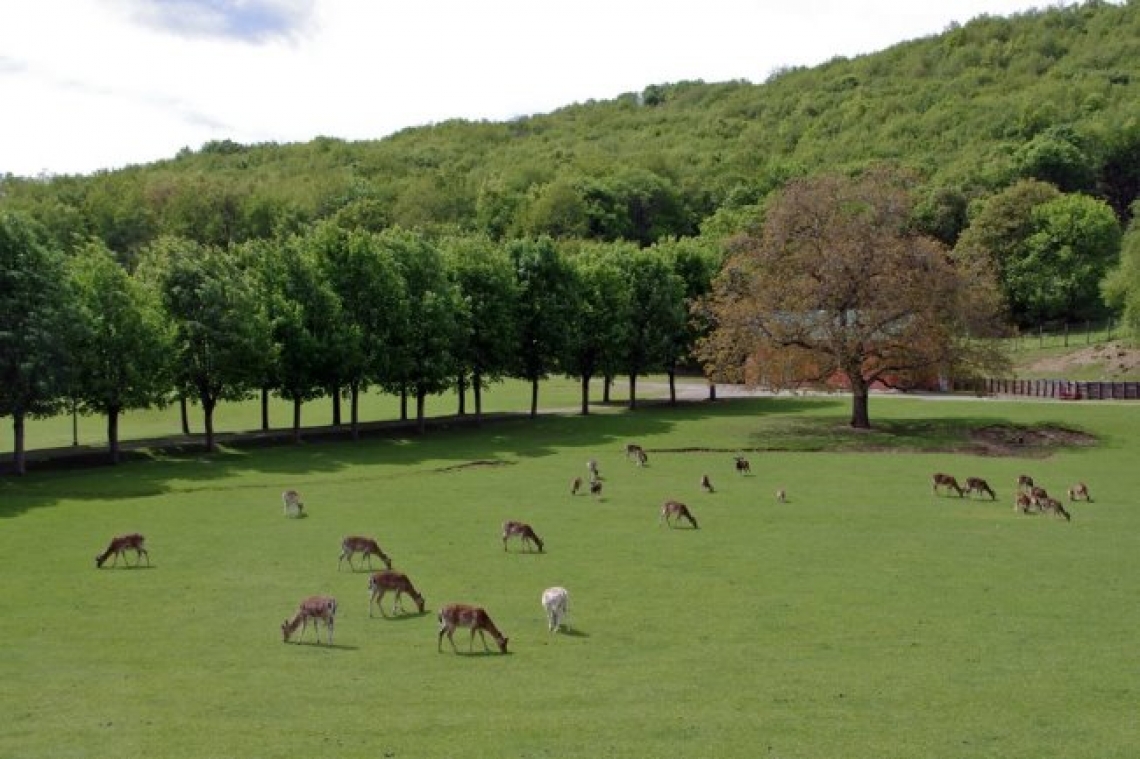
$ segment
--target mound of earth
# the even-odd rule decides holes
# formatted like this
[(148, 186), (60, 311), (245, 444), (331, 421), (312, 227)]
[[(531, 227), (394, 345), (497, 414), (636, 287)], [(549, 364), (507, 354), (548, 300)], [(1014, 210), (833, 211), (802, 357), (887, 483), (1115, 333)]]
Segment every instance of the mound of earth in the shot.
[(1123, 343), (1111, 342), (1091, 346), (1070, 352), (1064, 355), (1042, 358), (1024, 367), (1028, 371), (1039, 374), (1052, 374), (1062, 379), (1073, 369), (1091, 366), (1098, 366), (1102, 368), (1104, 379), (1108, 380), (1126, 377), (1134, 377), (1140, 374), (1140, 350), (1126, 347)]
[(1094, 445), (1098, 442), (1095, 437), (1087, 433), (1055, 426), (1021, 427), (1013, 425), (992, 425), (972, 430), (970, 435), (972, 443), (985, 455), (1008, 456), (1047, 456), (1056, 449), (1065, 447)]

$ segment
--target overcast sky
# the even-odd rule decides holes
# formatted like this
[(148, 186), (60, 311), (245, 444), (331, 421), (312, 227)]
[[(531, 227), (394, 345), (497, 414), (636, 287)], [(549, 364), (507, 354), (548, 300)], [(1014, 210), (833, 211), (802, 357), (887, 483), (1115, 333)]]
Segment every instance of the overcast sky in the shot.
[(900, 41), (933, 35), (982, 14), (1003, 15), (1071, 2), (1017, 0), (0, 0), (0, 174), (84, 173), (172, 157), (182, 146), (196, 149), (209, 140), (231, 139), (242, 143), (307, 141), (320, 134), (352, 140), (380, 138), (399, 129), (455, 118), (499, 121), (553, 110), (579, 101), (608, 99), (655, 84), (686, 80), (763, 82), (774, 69), (878, 51)]

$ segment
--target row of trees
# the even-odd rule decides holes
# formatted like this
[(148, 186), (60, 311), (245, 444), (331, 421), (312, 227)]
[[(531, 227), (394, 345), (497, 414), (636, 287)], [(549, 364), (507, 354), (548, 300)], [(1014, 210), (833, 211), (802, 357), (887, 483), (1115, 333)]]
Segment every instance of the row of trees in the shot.
[(546, 237), (496, 242), (481, 234), (438, 237), (396, 228), (375, 232), (325, 222), (286, 236), (219, 247), (168, 235), (149, 244), (127, 266), (101, 241), (90, 241), (66, 256), (47, 243), (34, 222), (19, 214), (0, 214), (0, 413), (14, 419), (16, 470), (24, 471), (24, 425), (27, 418), (55, 413), (63, 406), (106, 416), (111, 459), (118, 460), (118, 419), (123, 411), (192, 398), (203, 408), (206, 449), (214, 449), (213, 412), (219, 402), (262, 395), (264, 427), (268, 427), (267, 400), (272, 394), (293, 402), (293, 434), (300, 435), (302, 404), (322, 396), (334, 399), (334, 424), (340, 424), (340, 399), (349, 400), (351, 430), (357, 434), (359, 393), (373, 387), (401, 396), (404, 419), (412, 398), (422, 428), (425, 398), (453, 387), (472, 390), (476, 415), (481, 414), (481, 390), (503, 377), (520, 377), (533, 383), (531, 414), (537, 414), (539, 380), (559, 371), (582, 379), (582, 413), (588, 413), (591, 379), (619, 377), (630, 376), (630, 403), (636, 404), (636, 378), (648, 372), (673, 372), (690, 353), (696, 335), (686, 306), (707, 291), (720, 262), (716, 250), (693, 239), (664, 241), (645, 248), (626, 242), (557, 243)]

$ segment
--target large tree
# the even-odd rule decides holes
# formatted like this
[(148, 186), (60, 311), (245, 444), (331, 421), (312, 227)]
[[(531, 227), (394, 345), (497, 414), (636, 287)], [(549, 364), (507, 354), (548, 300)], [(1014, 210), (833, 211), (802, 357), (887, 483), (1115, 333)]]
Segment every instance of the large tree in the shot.
[(656, 248), (643, 249), (631, 249), (622, 259), (629, 295), (629, 327), (624, 355), (623, 368), (629, 379), (629, 408), (636, 408), (637, 401), (636, 386), (638, 377), (653, 371), (664, 370), (672, 373), (680, 352), (678, 346), (685, 338), (687, 326), (687, 315), (684, 304), (685, 282), (674, 272), (670, 258)]
[(1125, 324), (1129, 330), (1134, 341), (1140, 342), (1140, 200), (1133, 207), (1132, 221), (1123, 237), (1119, 264), (1110, 271), (1103, 282), (1103, 289), (1106, 302), (1111, 306), (1120, 310)]
[(165, 316), (156, 292), (124, 269), (103, 243), (92, 241), (69, 260), (69, 278), (74, 306), (74, 315), (67, 330), (69, 359), (70, 393), (84, 411), (105, 415), (109, 455), (112, 463), (118, 463), (120, 456), (118, 425), (120, 414), (125, 410), (151, 407), (162, 403), (170, 389), (170, 353), (172, 326)]
[(562, 366), (567, 373), (579, 379), (581, 391), (581, 414), (589, 414), (590, 382), (594, 376), (611, 377), (619, 370), (625, 353), (631, 321), (628, 283), (620, 258), (628, 252), (624, 243), (590, 243), (584, 245), (571, 259), (574, 291), (575, 317), (570, 323)]
[(784, 367), (792, 381), (826, 381), (840, 378), (852, 389), (852, 427), (869, 428), (868, 392), (876, 382), (900, 387), (928, 375), (954, 375), (979, 367), (1004, 368), (1003, 357), (986, 337), (1000, 327), (1000, 299), (991, 277), (980, 267), (967, 271), (955, 265), (941, 244), (914, 231), (911, 198), (905, 175), (879, 168), (856, 177), (822, 176), (793, 180), (769, 206), (761, 236), (740, 238), (715, 284), (709, 303), (716, 327), (701, 344), (700, 353), (711, 374), (728, 373), (719, 363), (726, 357), (742, 354)]
[(519, 296), (516, 317), (518, 339), (515, 370), (518, 376), (530, 382), (532, 390), (530, 414), (532, 418), (537, 416), (539, 382), (557, 368), (559, 359), (563, 354), (572, 314), (572, 276), (569, 264), (557, 249), (551, 239), (543, 237), (535, 240), (516, 240), (509, 243), (507, 249), (514, 266)]
[(20, 214), (0, 211), (0, 417), (11, 416), (13, 421), (13, 467), (18, 475), (26, 472), (25, 427), (27, 418), (52, 415), (60, 408), (64, 399), (63, 385), (65, 364), (62, 339), (69, 305), (64, 292), (64, 262), (61, 254), (43, 242), (40, 231), (32, 221)]
[(204, 245), (182, 238), (161, 238), (144, 253), (142, 270), (157, 283), (165, 309), (176, 326), (173, 355), (175, 385), (180, 394), (197, 399), (203, 410), (206, 451), (216, 450), (213, 417), (218, 402), (225, 400), (245, 400), (253, 390), (259, 387), (265, 376), (265, 362), (272, 359), (273, 349), (269, 325), (250, 272), (241, 266), (236, 249)]

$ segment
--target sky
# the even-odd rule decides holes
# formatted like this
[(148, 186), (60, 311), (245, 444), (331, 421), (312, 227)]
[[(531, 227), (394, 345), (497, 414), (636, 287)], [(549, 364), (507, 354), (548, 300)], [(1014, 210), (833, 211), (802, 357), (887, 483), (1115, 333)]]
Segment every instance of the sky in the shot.
[(378, 139), (399, 130), (454, 119), (505, 121), (591, 100), (606, 100), (653, 85), (687, 80), (764, 82), (775, 70), (879, 51), (901, 41), (934, 35), (983, 14), (1001, 16), (1069, 2), (1005, 0), (0, 0), (0, 175), (86, 174), (173, 157), (180, 149), (226, 138), (243, 144), (305, 142), (321, 135), (349, 140)]

